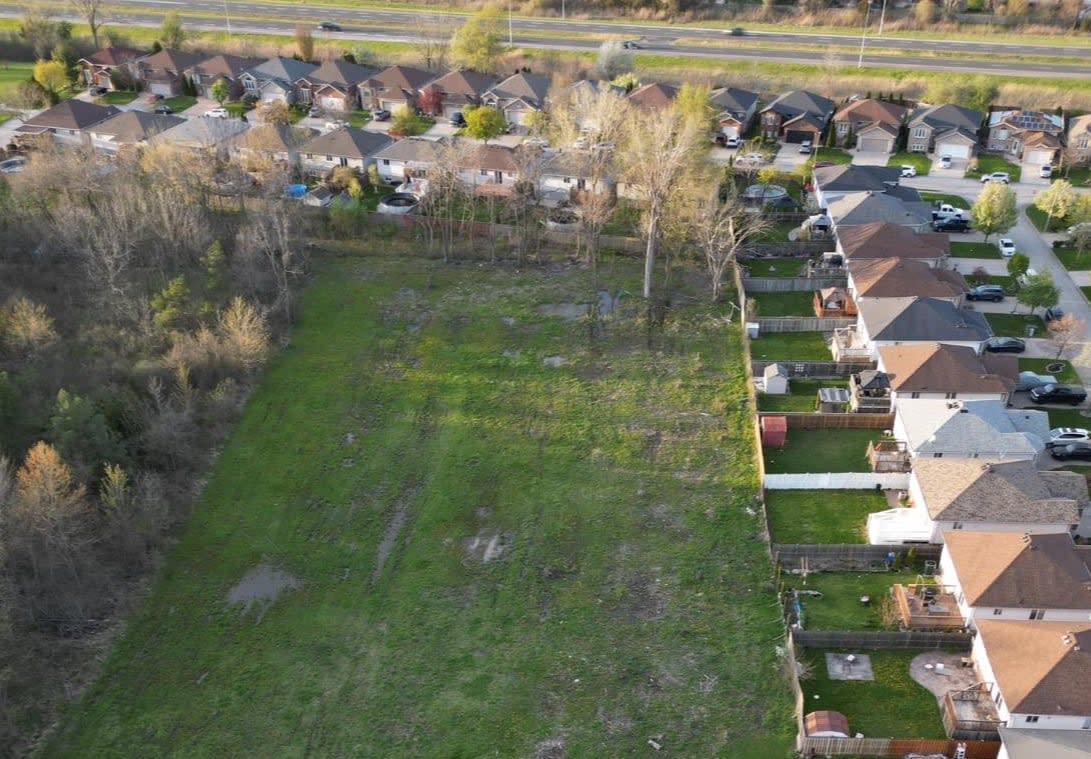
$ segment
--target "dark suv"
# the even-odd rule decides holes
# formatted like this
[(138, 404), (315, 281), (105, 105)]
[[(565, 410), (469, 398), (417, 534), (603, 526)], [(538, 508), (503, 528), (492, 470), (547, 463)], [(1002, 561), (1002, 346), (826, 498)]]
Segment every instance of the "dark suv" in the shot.
[(1005, 296), (1005, 292), (1003, 287), (998, 285), (979, 285), (970, 289), (965, 295), (966, 300), (971, 301), (978, 301), (976, 300), (999, 302), (1004, 300)]
[(1033, 389), (1030, 393), (1031, 400), (1036, 403), (1065, 403), (1075, 406), (1085, 401), (1087, 397), (1087, 392), (1084, 388), (1077, 386), (1054, 384), (1048, 384)]
[(948, 217), (950, 218), (940, 219), (933, 222), (933, 229), (938, 232), (966, 232), (970, 231), (970, 223), (968, 220), (955, 217)]

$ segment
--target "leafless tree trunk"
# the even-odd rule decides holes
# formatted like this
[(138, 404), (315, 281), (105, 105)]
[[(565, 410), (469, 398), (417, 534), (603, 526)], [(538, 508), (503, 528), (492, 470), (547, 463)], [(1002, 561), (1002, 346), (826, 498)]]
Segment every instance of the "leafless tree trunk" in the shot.
[(747, 213), (740, 202), (733, 198), (721, 204), (717, 198), (711, 198), (698, 206), (692, 220), (692, 228), (695, 242), (704, 259), (710, 278), (711, 298), (714, 303), (720, 300), (724, 275), (735, 260), (738, 252), (745, 244), (770, 226), (767, 218), (761, 214)]
[(249, 223), (238, 233), (236, 249), (260, 258), (265, 264), (265, 272), (272, 282), (274, 299), (273, 310), (279, 309), (287, 322), (291, 323), (294, 315), (291, 282), (305, 273), (307, 266), (307, 258), (303, 251), (299, 235), (298, 222), (284, 201), (269, 201), (260, 212), (253, 214)]
[(459, 176), (459, 167), (466, 164), (467, 146), (456, 142), (443, 144), (436, 152), (433, 164), (427, 173), (427, 191), (421, 207), (427, 218), (430, 241), (434, 242), (437, 235), (444, 262), (448, 262), (454, 253), (456, 215), (460, 207), (472, 206), (468, 201), (468, 195)]
[(82, 16), (88, 25), (92, 35), (93, 43), (96, 49), (100, 48), (99, 35), (100, 27), (105, 23), (101, 15), (103, 7), (103, 0), (69, 0), (70, 4), (74, 10)]

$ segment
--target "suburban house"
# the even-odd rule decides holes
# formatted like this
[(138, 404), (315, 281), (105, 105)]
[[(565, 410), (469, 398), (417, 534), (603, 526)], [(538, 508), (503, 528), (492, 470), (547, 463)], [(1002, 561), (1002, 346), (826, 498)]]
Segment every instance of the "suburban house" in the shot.
[(101, 153), (112, 156), (124, 151), (138, 149), (146, 144), (154, 136), (180, 125), (185, 119), (176, 116), (157, 114), (140, 111), (126, 111), (117, 114), (91, 127), (87, 130), (92, 148)]
[(906, 107), (878, 99), (862, 99), (850, 103), (839, 110), (833, 115), (834, 133), (838, 146), (844, 146), (850, 134), (856, 139), (856, 150), (861, 152), (892, 153), (895, 149), (899, 130), (908, 112)]
[[(918, 233), (906, 226), (894, 223), (880, 221), (856, 226), (844, 226), (838, 230), (836, 250), (851, 265), (867, 260), (884, 259), (910, 260), (920, 262), (937, 269), (950, 256), (950, 241), (946, 234), (930, 232)], [(905, 294), (917, 294), (927, 296), (926, 292)], [(856, 292), (857, 297), (863, 297), (862, 293)]]
[[(962, 273), (944, 268), (934, 268), (923, 261), (911, 258), (877, 258), (873, 259), (854, 257), (846, 265), (848, 280), (847, 287), (857, 301), (863, 298), (881, 298), (917, 296), (946, 299), (959, 306), (968, 287)], [(855, 227), (848, 230), (853, 232), (863, 227)], [(906, 229), (895, 225), (894, 229)]]
[(224, 80), (228, 85), (231, 98), (237, 98), (242, 95), (244, 88), (240, 78), (243, 73), (261, 63), (259, 59), (222, 54), (200, 61), (183, 72), (191, 81), (196, 88), (199, 95), (208, 98), (212, 97), (211, 90), (216, 81)]
[(680, 88), (673, 85), (653, 82), (635, 88), (628, 96), (629, 100), (636, 108), (647, 112), (665, 110), (672, 106)]
[(300, 148), (301, 164), (304, 171), (313, 175), (325, 175), (337, 167), (343, 166), (351, 167), (362, 175), (374, 160), (375, 154), (392, 143), (392, 138), (385, 133), (369, 131), (350, 127), (341, 127), (316, 137)]
[(1052, 759), (1084, 759), (1091, 754), (1091, 730), (1086, 729), (1064, 730), (1025, 730), (1000, 726), (998, 730), (1002, 743), (997, 759), (1041, 759), (1046, 756)]
[(139, 76), (137, 64), (150, 54), (148, 52), (124, 47), (106, 47), (80, 59), (77, 63), (80, 70), (78, 79), (89, 87), (104, 87), (111, 90), (116, 89), (117, 85), (113, 78), (119, 73), (135, 82)]
[(149, 144), (169, 146), (183, 150), (223, 157), (227, 156), (229, 143), (234, 137), (248, 130), (248, 124), (238, 119), (191, 118), (166, 131), (149, 138)]
[(981, 352), (982, 343), (993, 334), (983, 313), (961, 309), (948, 300), (937, 298), (903, 297), (863, 299), (857, 303), (858, 315), (855, 326), (835, 330), (832, 344), (836, 360), (858, 355), (860, 350), (873, 359), (878, 359), (880, 347), (918, 342), (931, 343), (946, 343), (970, 347), (976, 352)]
[(498, 144), (483, 144), (463, 158), (459, 170), (459, 178), (476, 194), (508, 194), (519, 178), (519, 169), (516, 157), (516, 148)]
[(1068, 158), (1071, 163), (1077, 165), (1086, 165), (1091, 157), (1091, 114), (1086, 114), (1073, 118), (1070, 122), (1067, 134), (1067, 142)]
[(822, 135), (835, 109), (835, 102), (817, 94), (797, 89), (779, 96), (761, 111), (761, 130), (764, 137), (790, 143), (799, 143), (809, 140), (818, 145)]
[(70, 99), (48, 109), (31, 118), (15, 129), (13, 137), (17, 142), (42, 135), (50, 135), (56, 143), (71, 146), (87, 145), (89, 140), (87, 135), (90, 128), (120, 113), (119, 109), (113, 106), (104, 106), (77, 99)]
[(813, 173), (814, 197), (818, 208), (827, 208), (829, 204), (851, 193), (868, 191), (879, 193), (887, 193), (899, 183), (901, 170), (897, 167), (860, 166), (849, 164), (842, 164), (814, 169)]
[(968, 108), (949, 104), (922, 106), (914, 110), (908, 120), (908, 133), (907, 148), (908, 152), (933, 153), (940, 155), (949, 155), (954, 158), (967, 159), (972, 158), (977, 142), (977, 133), (984, 119), (984, 114)]
[(750, 126), (755, 115), (759, 97), (757, 93), (734, 87), (722, 87), (711, 91), (709, 101), (711, 106), (715, 113), (716, 123), (720, 134), (727, 138), (742, 138)]
[(246, 96), (254, 97), (264, 102), (281, 101), (291, 105), (296, 102), (295, 82), (318, 68), (316, 64), (278, 56), (266, 60), (242, 73), (239, 78), (242, 84)]
[(896, 404), (893, 428), (894, 437), (901, 442), (911, 458), (942, 458), (996, 459), (1037, 461), (1049, 437), (1048, 413), (1035, 409), (1009, 409), (1002, 400), (981, 400), (912, 399), (904, 395)]
[(406, 138), (385, 146), (373, 156), (380, 178), (388, 184), (399, 184), (409, 179), (425, 177), (429, 168), (434, 164), (444, 143), (420, 138)]
[(868, 540), (872, 544), (897, 544), (917, 542), (942, 543), (944, 534), (952, 531), (1009, 532), (1021, 535), (1027, 532), (1068, 533), (1075, 529), (1088, 502), (1087, 482), (1082, 474), (1062, 471), (1039, 471), (1032, 460), (994, 460), (963, 458), (919, 458), (914, 460), (908, 488), (909, 505), (870, 514), (867, 521)]
[(307, 128), (283, 124), (262, 124), (254, 126), (230, 140), (228, 149), (231, 155), (251, 170), (264, 168), (271, 164), (278, 164), (286, 167), (299, 165), (302, 147), (314, 138), (316, 131)]
[[(977, 635), (972, 646), (972, 658), (981, 681), (985, 683), (1002, 725), (1017, 731), (1044, 733), (1066, 730), (1091, 730), (1091, 690), (1087, 687), (1091, 674), (1091, 622), (1044, 622), (982, 619), (977, 622)], [(1047, 753), (1042, 758), (1056, 759), (1057, 754)]]
[(436, 79), (425, 87), (425, 91), (431, 90), (436, 94), (435, 98), (430, 98), (439, 106), (431, 115), (444, 117), (449, 119), (466, 107), (481, 105), (483, 95), (498, 82), (493, 76), (468, 69), (464, 69), (450, 72)]
[(503, 112), (510, 124), (525, 125), (531, 112), (544, 110), (551, 81), (549, 77), (532, 73), (520, 72), (502, 81), (490, 89), (483, 97), (484, 104), (497, 108)]
[(943, 585), (951, 588), (966, 626), (973, 627), (977, 619), (1027, 620), (1053, 622), (1087, 622), (1091, 616), (1091, 546), (1077, 546), (1068, 533), (1036, 533), (953, 531), (945, 534), (939, 567)]
[(1018, 372), (1017, 358), (1010, 354), (977, 353), (973, 348), (939, 343), (909, 343), (902, 345), (888, 345), (879, 348), (878, 369), (888, 375), (892, 400), (896, 406), (903, 399), (964, 400), (994, 400), (1006, 403), (1013, 390)]
[(839, 236), (844, 228), (882, 222), (903, 226), (915, 232), (923, 232), (929, 230), (931, 225), (931, 208), (923, 202), (906, 202), (885, 192), (864, 191), (848, 193), (826, 206), (826, 212), (832, 221), (835, 231)]
[(1052, 164), (1061, 149), (1061, 137), (1064, 132), (1064, 120), (1062, 116), (1038, 111), (1012, 110), (997, 110), (989, 113), (987, 145), (989, 150), (1003, 153), (1030, 164), (1043, 165)]
[(358, 86), (375, 74), (376, 70), (342, 60), (329, 60), (294, 82), (297, 102), (314, 105), (328, 111), (346, 112), (356, 110), (360, 104)]
[(404, 107), (413, 108), (417, 106), (419, 91), (437, 77), (433, 72), (404, 66), (390, 66), (359, 84), (361, 106), (368, 109), (385, 109), (392, 112)]
[(612, 187), (612, 182), (608, 176), (601, 177), (597, 186), (591, 186), (590, 152), (582, 150), (559, 150), (545, 152), (539, 170), (539, 187), (544, 199), (569, 200), (574, 192), (590, 191), (595, 193), (608, 192)]
[(167, 97), (182, 94), (186, 83), (186, 71), (202, 61), (203, 56), (176, 50), (164, 49), (137, 62), (138, 76), (145, 89), (152, 94)]

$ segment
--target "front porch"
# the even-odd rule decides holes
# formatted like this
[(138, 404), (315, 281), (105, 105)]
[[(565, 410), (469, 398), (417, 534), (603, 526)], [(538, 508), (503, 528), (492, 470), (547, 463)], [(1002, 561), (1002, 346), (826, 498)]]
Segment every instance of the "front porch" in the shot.
[(903, 627), (910, 630), (953, 629), (965, 627), (965, 623), (959, 611), (957, 600), (947, 587), (932, 584), (895, 584), (891, 588), (898, 618)]

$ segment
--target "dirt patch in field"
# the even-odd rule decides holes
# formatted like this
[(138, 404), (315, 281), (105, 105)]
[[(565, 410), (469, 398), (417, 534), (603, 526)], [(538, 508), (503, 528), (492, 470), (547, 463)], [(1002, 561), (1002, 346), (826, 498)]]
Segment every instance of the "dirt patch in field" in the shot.
[(536, 745), (533, 757), (536, 759), (562, 759), (565, 755), (565, 742), (564, 738), (550, 738), (540, 742)]
[(501, 558), (510, 546), (513, 538), (510, 534), (487, 529), (463, 541), (463, 549), (468, 559), (483, 563), (488, 563)]
[(263, 563), (249, 570), (239, 582), (228, 592), (227, 601), (232, 604), (245, 604), (245, 611), (249, 611), (252, 607), (257, 607), (259, 611), (258, 623), (270, 605), (285, 591), (298, 589), (302, 584), (299, 579), (288, 573), (278, 569), (267, 563)]
[(395, 512), (377, 549), (376, 564), (371, 580), (374, 584), (381, 575), (384, 566), (408, 517), (408, 509), (404, 506), (400, 506)]

